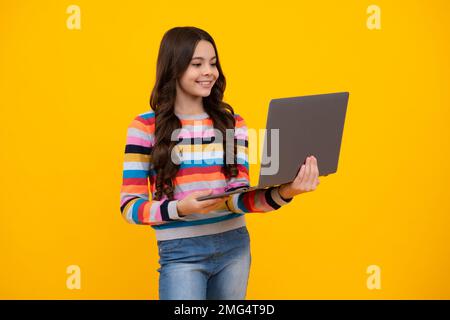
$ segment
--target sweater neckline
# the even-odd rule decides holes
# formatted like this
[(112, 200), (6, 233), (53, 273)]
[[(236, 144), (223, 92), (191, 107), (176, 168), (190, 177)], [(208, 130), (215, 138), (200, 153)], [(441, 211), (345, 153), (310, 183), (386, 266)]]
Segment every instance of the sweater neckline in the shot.
[(209, 117), (208, 113), (204, 112), (197, 114), (187, 115), (189, 114), (180, 114), (176, 112), (175, 111), (175, 115), (179, 118), (185, 120), (195, 120), (206, 119)]

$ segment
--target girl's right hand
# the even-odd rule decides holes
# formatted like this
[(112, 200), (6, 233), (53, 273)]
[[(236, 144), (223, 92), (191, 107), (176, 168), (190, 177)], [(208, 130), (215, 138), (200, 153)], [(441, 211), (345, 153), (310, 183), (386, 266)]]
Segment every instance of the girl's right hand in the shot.
[(197, 191), (193, 192), (181, 200), (177, 201), (177, 209), (179, 216), (183, 216), (196, 213), (205, 214), (217, 209), (223, 205), (228, 198), (228, 196), (219, 198), (211, 199), (199, 201), (195, 199), (202, 196), (210, 195), (212, 192), (212, 190), (205, 190), (203, 191)]

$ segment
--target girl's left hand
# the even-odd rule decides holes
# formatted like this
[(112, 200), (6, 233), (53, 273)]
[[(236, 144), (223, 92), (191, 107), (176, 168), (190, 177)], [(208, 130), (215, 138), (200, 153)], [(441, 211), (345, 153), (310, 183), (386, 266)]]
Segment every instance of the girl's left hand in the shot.
[(290, 183), (279, 186), (279, 192), (282, 197), (287, 199), (295, 196), (299, 194), (307, 192), (314, 191), (320, 183), (319, 178), (319, 172), (317, 164), (317, 159), (313, 156), (309, 156), (306, 160), (305, 164), (302, 165), (295, 179)]

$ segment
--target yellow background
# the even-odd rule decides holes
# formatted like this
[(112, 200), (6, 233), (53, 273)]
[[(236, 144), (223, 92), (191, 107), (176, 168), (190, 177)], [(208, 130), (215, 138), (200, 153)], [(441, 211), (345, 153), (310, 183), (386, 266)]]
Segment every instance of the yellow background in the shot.
[[(134, 116), (149, 109), (148, 100), (154, 82), (157, 52), (164, 32), (172, 27), (192, 25), (207, 30), (216, 41), (221, 62), (228, 83), (224, 98), (246, 119), (249, 128), (264, 128), (269, 100), (274, 98), (343, 91), (350, 92), (338, 173), (323, 177), (317, 191), (299, 196), (285, 208), (266, 214), (247, 214), (247, 221), (251, 236), (252, 264), (247, 299), (351, 299), (450, 298), (449, 139), (450, 1), (227, 1), (223, 2), (157, 1), (100, 2), (102, 1), (0, 1), (0, 117), (1, 121), (0, 182), (0, 299), (157, 299), (158, 256), (154, 232), (150, 227), (127, 224), (120, 215), (119, 199), (126, 128)], [(66, 267), (77, 264), (81, 269), (81, 290), (66, 289)], [(81, 7), (81, 30), (68, 30), (66, 8), (73, 3)], [(381, 7), (381, 30), (368, 30), (366, 9), (371, 3)], [(378, 265), (381, 269), (381, 290), (369, 290), (366, 285), (368, 265)], [(251, 165), (251, 182), (257, 182), (258, 164)]]

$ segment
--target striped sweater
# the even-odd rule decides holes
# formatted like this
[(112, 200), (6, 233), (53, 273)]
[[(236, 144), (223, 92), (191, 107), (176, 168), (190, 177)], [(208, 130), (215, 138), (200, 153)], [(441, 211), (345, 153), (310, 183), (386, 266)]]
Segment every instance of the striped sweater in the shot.
[[(176, 203), (193, 191), (212, 189), (214, 194), (235, 189), (249, 185), (248, 142), (247, 128), (244, 119), (235, 113), (236, 124), (234, 132), (237, 149), (237, 161), (238, 175), (230, 179), (226, 178), (223, 165), (223, 147), (221, 142), (214, 144), (214, 134), (212, 120), (206, 112), (194, 115), (186, 115), (176, 114), (182, 125), (182, 129), (178, 135), (177, 147), (180, 152), (180, 168), (174, 180), (174, 200), (169, 200), (165, 194), (159, 201), (153, 200), (156, 189), (156, 173), (152, 165), (151, 153), (155, 140), (155, 115), (153, 110), (137, 115), (128, 127), (126, 141), (123, 169), (123, 176), (120, 197), (120, 208), (123, 218), (131, 224), (150, 225), (156, 232), (156, 240), (165, 240), (213, 234), (232, 230), (245, 225), (245, 214), (255, 212), (266, 212), (275, 210), (293, 200), (281, 198), (277, 186), (267, 189), (255, 190), (231, 195), (223, 206), (206, 214), (191, 214), (184, 216), (178, 216)], [(153, 198), (149, 199), (149, 188)]]

